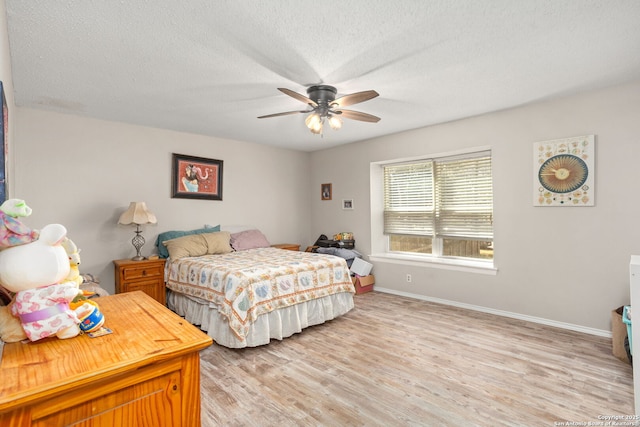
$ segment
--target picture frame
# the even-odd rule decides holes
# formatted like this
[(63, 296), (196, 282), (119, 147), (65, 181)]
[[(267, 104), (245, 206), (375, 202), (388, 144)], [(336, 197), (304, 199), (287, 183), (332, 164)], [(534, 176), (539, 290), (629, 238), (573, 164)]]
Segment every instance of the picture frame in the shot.
[(219, 160), (187, 155), (172, 153), (172, 198), (198, 199), (209, 200), (222, 200), (223, 170), (223, 161)]
[(332, 184), (330, 183), (323, 183), (325, 184), (321, 184), (321, 200), (332, 200)]
[(8, 189), (7, 182), (8, 140), (8, 108), (4, 91), (4, 87), (2, 82), (0, 82), (0, 98), (2, 106), (2, 114), (0, 118), (0, 144), (2, 145), (0, 148), (0, 203), (6, 201), (8, 197), (7, 193)]
[(343, 199), (342, 202), (342, 209), (347, 210), (352, 210), (354, 209), (353, 200), (351, 199)]
[(533, 146), (533, 205), (541, 207), (590, 207), (595, 205), (595, 134), (545, 141), (535, 142)]

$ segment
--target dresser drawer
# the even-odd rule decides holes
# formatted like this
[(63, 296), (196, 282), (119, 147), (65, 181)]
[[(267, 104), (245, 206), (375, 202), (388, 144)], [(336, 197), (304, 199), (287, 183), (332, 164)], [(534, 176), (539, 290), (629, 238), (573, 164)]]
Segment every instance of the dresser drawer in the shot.
[(159, 264), (154, 265), (128, 266), (125, 268), (123, 268), (121, 273), (123, 280), (147, 279), (152, 278), (160, 277), (164, 275), (164, 271), (163, 265)]

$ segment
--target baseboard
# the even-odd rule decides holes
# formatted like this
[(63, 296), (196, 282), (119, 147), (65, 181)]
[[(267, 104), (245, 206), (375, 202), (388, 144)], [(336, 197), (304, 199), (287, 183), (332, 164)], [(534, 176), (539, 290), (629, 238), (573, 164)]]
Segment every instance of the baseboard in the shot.
[(453, 306), (457, 307), (496, 315), (511, 318), (537, 323), (560, 328), (589, 334), (604, 337), (612, 337), (611, 331), (596, 329), (568, 323), (554, 321), (552, 320), (536, 317), (500, 310), (479, 306), (426, 296), (390, 289), (380, 287), (375, 285), (374, 291), (392, 294), (437, 303)]

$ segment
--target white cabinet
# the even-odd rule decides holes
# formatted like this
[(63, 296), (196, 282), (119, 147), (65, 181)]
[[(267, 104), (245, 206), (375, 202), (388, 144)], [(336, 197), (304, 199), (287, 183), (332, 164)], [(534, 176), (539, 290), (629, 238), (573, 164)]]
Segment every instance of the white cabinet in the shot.
[(631, 340), (632, 348), (634, 380), (634, 392), (635, 414), (640, 414), (640, 255), (632, 255), (630, 265), (630, 293), (632, 333)]

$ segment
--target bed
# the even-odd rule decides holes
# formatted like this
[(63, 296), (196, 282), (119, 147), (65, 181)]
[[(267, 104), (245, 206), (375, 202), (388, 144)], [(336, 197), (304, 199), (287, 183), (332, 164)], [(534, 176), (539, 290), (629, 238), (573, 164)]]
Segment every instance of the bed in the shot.
[(156, 243), (160, 256), (167, 257), (165, 265), (165, 281), (167, 289), (167, 307), (208, 333), (218, 344), (231, 348), (254, 347), (267, 344), (273, 339), (281, 340), (314, 325), (320, 324), (345, 314), (354, 307), (353, 296), (355, 292), (346, 261), (342, 258), (331, 255), (286, 250), (272, 247), (260, 231), (253, 229), (233, 233), (213, 228), (207, 228), (175, 238), (173, 233), (158, 236)]

